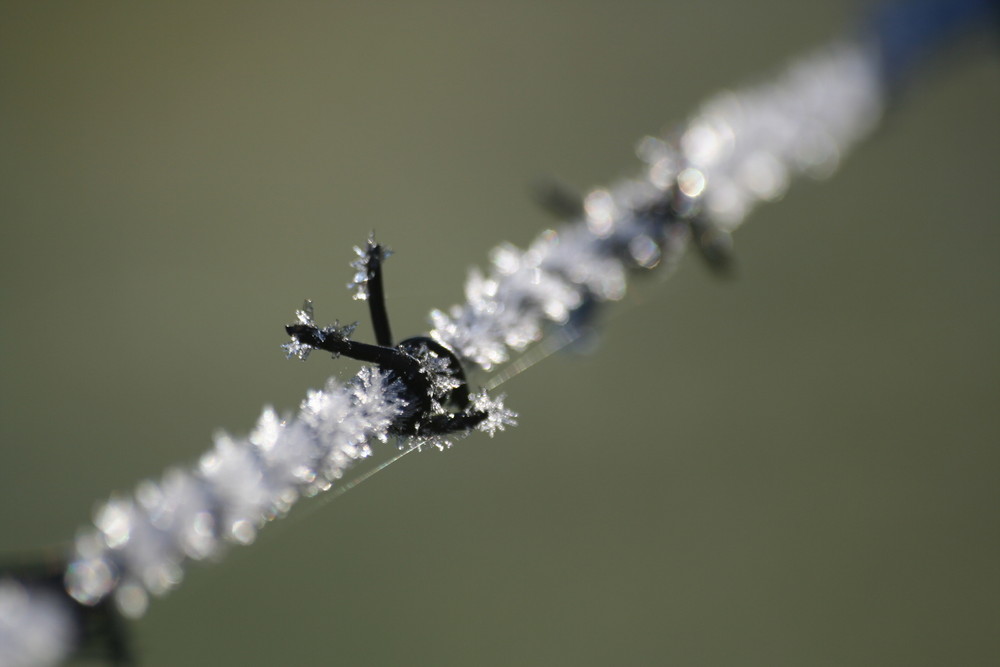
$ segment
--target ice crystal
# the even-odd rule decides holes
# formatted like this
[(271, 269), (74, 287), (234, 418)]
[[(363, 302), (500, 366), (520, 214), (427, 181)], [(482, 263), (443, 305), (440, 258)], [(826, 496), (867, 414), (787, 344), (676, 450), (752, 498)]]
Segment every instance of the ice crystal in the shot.
[(389, 380), (386, 373), (372, 367), (364, 367), (350, 383), (349, 388), (354, 400), (354, 404), (362, 419), (371, 427), (374, 436), (383, 442), (387, 441), (387, 433), (393, 422), (400, 414), (400, 405), (402, 401), (403, 385), (397, 380)]
[(484, 390), (471, 395), (472, 406), (474, 410), (486, 413), (487, 417), (477, 425), (476, 429), (481, 431), (492, 437), (499, 431), (505, 430), (507, 426), (517, 426), (517, 413), (506, 408), (504, 404), (505, 394), (492, 398)]
[(462, 385), (462, 381), (457, 377), (456, 372), (452, 367), (448, 358), (440, 355), (425, 346), (417, 356), (421, 373), (426, 376), (430, 384), (430, 397), (432, 401), (432, 412), (442, 414), (446, 411), (443, 404), (451, 393)]
[[(336, 319), (333, 325), (320, 328), (316, 326), (313, 316), (313, 309), (312, 302), (307, 300), (304, 304), (303, 308), (295, 311), (297, 324), (313, 328), (312, 329), (321, 342), (329, 338), (341, 340), (348, 340), (358, 326), (358, 322), (342, 325)], [(299, 338), (292, 336), (290, 342), (281, 345), (286, 354), (286, 358), (296, 357), (301, 360), (306, 360), (315, 347), (299, 340)], [(332, 351), (333, 358), (337, 358), (339, 354)]]
[(314, 317), (314, 306), (312, 301), (307, 299), (303, 303), (303, 307), (295, 311), (296, 321), (300, 324), (308, 326), (315, 326)]
[(369, 296), (368, 283), (371, 277), (370, 255), (376, 247), (380, 248), (379, 262), (383, 262), (392, 255), (392, 251), (384, 246), (378, 246), (375, 240), (374, 232), (372, 232), (364, 248), (356, 246), (353, 248), (356, 258), (349, 264), (355, 271), (352, 281), (347, 284), (348, 289), (354, 290), (353, 299), (358, 300), (367, 300)]
[(295, 339), (294, 339), (289, 342), (281, 345), (281, 347), (286, 351), (286, 358), (296, 357), (300, 360), (306, 360), (313, 349), (310, 345), (302, 343)]

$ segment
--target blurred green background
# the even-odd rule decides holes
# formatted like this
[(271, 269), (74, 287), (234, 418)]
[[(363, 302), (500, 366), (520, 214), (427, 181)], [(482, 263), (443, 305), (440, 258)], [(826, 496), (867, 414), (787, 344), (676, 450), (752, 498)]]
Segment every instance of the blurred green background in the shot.
[[(410, 456), (335, 501), (307, 503), (217, 566), (198, 566), (134, 628), (134, 643), (146, 665), (931, 665), (1000, 663), (1000, 348), (1000, 186), (1000, 56), (983, 38), (925, 73), (875, 136), (827, 184), (797, 183), (782, 203), (761, 207), (737, 236), (739, 279), (719, 282), (692, 256), (669, 281), (647, 280), (609, 313), (600, 347), (590, 356), (555, 355), (505, 385), (522, 426), (494, 439), (472, 436), (447, 453)], [(370, 339), (365, 309), (346, 290), (352, 248), (372, 229), (397, 252), (388, 267), (390, 309), (397, 335), (425, 331), (427, 310), (459, 301), (464, 273), (501, 240), (524, 245), (551, 221), (528, 199), (527, 184), (549, 173), (585, 188), (636, 170), (634, 140), (683, 120), (702, 99), (724, 87), (754, 80), (836, 35), (855, 15), (843, 2), (733, 2), (503, 3), (4, 3), (0, 9), (0, 447), (0, 551), (11, 553), (68, 540), (99, 500), (204, 452), (216, 427), (245, 434), (265, 403), (289, 410), (328, 374), (357, 368), (316, 355), (305, 364), (284, 361), (282, 327), (305, 296), (316, 300), (318, 320), (363, 320), (356, 337)]]

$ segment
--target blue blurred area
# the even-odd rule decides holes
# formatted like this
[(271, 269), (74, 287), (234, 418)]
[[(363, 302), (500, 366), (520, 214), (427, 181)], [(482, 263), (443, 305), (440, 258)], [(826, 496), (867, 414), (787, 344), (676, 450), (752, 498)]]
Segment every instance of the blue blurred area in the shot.
[(950, 43), (977, 31), (991, 31), (996, 36), (1000, 36), (1000, 3), (995, 0), (898, 0), (875, 4), (870, 13), (869, 27), (881, 52), (885, 78), (890, 86), (899, 86), (919, 75), (916, 68)]

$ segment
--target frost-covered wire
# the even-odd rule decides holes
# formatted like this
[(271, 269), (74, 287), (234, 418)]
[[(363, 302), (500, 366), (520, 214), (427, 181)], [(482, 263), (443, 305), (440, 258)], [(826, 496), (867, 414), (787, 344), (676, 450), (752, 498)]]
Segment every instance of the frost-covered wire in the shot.
[[(583, 218), (555, 232), (545, 231), (525, 251), (503, 244), (492, 252), (489, 272), (473, 271), (465, 284), (466, 303), (432, 312), (430, 337), (461, 361), (489, 371), (542, 337), (546, 325), (569, 325), (586, 318), (596, 304), (622, 298), (630, 271), (672, 266), (691, 239), (703, 245), (728, 236), (757, 202), (778, 198), (794, 174), (827, 175), (845, 152), (873, 126), (882, 104), (876, 59), (867, 47), (844, 43), (797, 62), (774, 82), (710, 100), (689, 122), (677, 141), (646, 138), (638, 146), (645, 168), (639, 176), (589, 193), (583, 201)], [(195, 465), (168, 470), (159, 481), (142, 481), (131, 495), (115, 495), (97, 510), (93, 526), (79, 533), (65, 576), (65, 590), (75, 603), (91, 606), (111, 597), (124, 616), (141, 617), (151, 596), (163, 595), (181, 582), (187, 561), (217, 560), (229, 544), (249, 545), (267, 522), (285, 515), (299, 498), (331, 489), (355, 462), (371, 455), (373, 443), (385, 443), (414, 400), (400, 374), (368, 365), (349, 381), (329, 380), (323, 389), (309, 392), (296, 413), (283, 416), (267, 407), (247, 437), (218, 433), (214, 445)], [(56, 662), (73, 637), (71, 618), (53, 595), (33, 594), (13, 581), (0, 586), (0, 665)], [(492, 435), (513, 423), (513, 414), (500, 399), (481, 391), (470, 394), (471, 408), (485, 415), (472, 427)], [(297, 325), (315, 331), (318, 338), (350, 347), (351, 326), (316, 327), (309, 304), (296, 312)], [(436, 410), (453, 386), (442, 387), (439, 379), (450, 377), (440, 356), (426, 352), (419, 372), (438, 380), (427, 385)], [(359, 298), (368, 299), (370, 277), (360, 248), (351, 285)], [(324, 340), (295, 338), (285, 347), (289, 355), (304, 358)], [(446, 437), (432, 433), (423, 438), (440, 447), (448, 446)], [(46, 630), (20, 631), (21, 623)], [(50, 641), (37, 642), (39, 631)]]
[(564, 324), (586, 312), (589, 303), (620, 299), (624, 295), (628, 271), (665, 265), (670, 269), (691, 239), (707, 252), (728, 243), (728, 237), (757, 203), (781, 197), (791, 177), (800, 174), (823, 177), (833, 172), (845, 152), (874, 126), (883, 103), (876, 59), (869, 47), (845, 42), (798, 61), (773, 82), (711, 99), (691, 118), (677, 141), (648, 137), (639, 142), (638, 151), (647, 168), (637, 177), (591, 191), (583, 201), (583, 218), (555, 232), (544, 232), (524, 252), (506, 244), (493, 251), (488, 275), (474, 269), (465, 286), (466, 303), (431, 314), (432, 336), (470, 362), (488, 371), (538, 339), (546, 322)]
[(347, 384), (332, 378), (322, 390), (309, 391), (296, 415), (281, 418), (272, 408), (266, 408), (247, 438), (235, 438), (223, 432), (216, 436), (214, 446), (194, 467), (169, 470), (159, 482), (142, 481), (132, 496), (113, 497), (96, 512), (93, 530), (86, 531), (77, 538), (74, 558), (66, 572), (67, 591), (81, 604), (93, 604), (113, 593), (120, 609), (129, 617), (143, 614), (148, 594), (161, 595), (181, 582), (184, 561), (216, 558), (227, 543), (248, 544), (254, 541), (258, 529), (269, 520), (285, 515), (300, 496), (311, 496), (330, 488), (354, 462), (371, 454), (370, 442), (387, 440), (390, 423), (403, 411), (397, 386), (376, 369), (366, 366)]
[[(431, 313), (428, 344), (390, 348), (387, 321), (377, 349), (392, 350), (414, 360), (413, 378), (380, 362), (377, 354), (349, 381), (329, 380), (324, 388), (308, 392), (296, 413), (281, 415), (268, 406), (245, 438), (218, 433), (212, 447), (195, 465), (168, 470), (159, 481), (142, 481), (131, 495), (115, 495), (97, 510), (93, 524), (79, 533), (64, 576), (64, 592), (10, 579), (0, 580), (0, 666), (58, 663), (71, 649), (77, 635), (75, 605), (87, 607), (112, 601), (125, 616), (142, 616), (151, 596), (163, 595), (181, 582), (188, 561), (218, 560), (229, 545), (249, 545), (267, 522), (286, 515), (298, 499), (315, 495), (336, 485), (356, 462), (371, 455), (373, 446), (398, 436), (403, 449), (427, 443), (447, 448), (450, 437), (475, 429), (491, 435), (514, 424), (514, 413), (486, 391), (467, 392), (467, 402), (453, 432), (414, 420), (415, 405), (442, 420), (452, 415), (445, 405), (459, 386), (458, 371), (467, 365), (490, 371), (541, 338), (547, 327), (584, 325), (599, 304), (623, 298), (630, 273), (671, 268), (691, 243), (711, 260), (728, 252), (730, 234), (758, 203), (779, 198), (794, 175), (828, 176), (848, 150), (875, 126), (884, 103), (884, 73), (879, 50), (871, 41), (838, 44), (796, 62), (771, 82), (708, 100), (675, 137), (642, 139), (637, 150), (644, 165), (640, 175), (590, 192), (583, 198), (580, 218), (558, 230), (543, 232), (525, 251), (505, 244), (492, 251), (488, 272), (473, 270), (465, 285), (465, 303)], [(313, 349), (358, 351), (350, 326), (318, 327), (309, 304), (298, 310), (286, 353), (304, 360)], [(354, 297), (368, 301), (381, 286), (373, 283), (372, 261), (383, 262), (389, 253), (371, 241), (352, 264)]]

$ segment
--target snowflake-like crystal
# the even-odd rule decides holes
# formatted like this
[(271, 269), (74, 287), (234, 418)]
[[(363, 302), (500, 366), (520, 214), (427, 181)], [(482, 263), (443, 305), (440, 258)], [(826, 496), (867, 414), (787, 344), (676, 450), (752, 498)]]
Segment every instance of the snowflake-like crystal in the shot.
[(421, 373), (428, 378), (430, 385), (430, 397), (432, 401), (432, 411), (437, 414), (443, 414), (446, 410), (443, 404), (455, 389), (459, 388), (462, 384), (462, 380), (456, 375), (456, 371), (451, 365), (448, 358), (439, 355), (425, 346), (417, 357), (421, 367)]
[(505, 407), (504, 402), (506, 395), (502, 394), (494, 398), (490, 397), (484, 389), (470, 396), (474, 410), (485, 412), (488, 416), (477, 425), (476, 429), (481, 431), (492, 437), (499, 431), (505, 430), (507, 426), (517, 426), (517, 413)]
[[(312, 301), (305, 300), (302, 307), (295, 311), (296, 324), (314, 328), (316, 335), (321, 341), (330, 338), (345, 340), (349, 339), (358, 325), (357, 321), (343, 326), (337, 319), (333, 325), (321, 328), (316, 327)], [(301, 360), (307, 359), (314, 346), (300, 340), (293, 336), (290, 342), (281, 345), (286, 354), (286, 358), (296, 357)], [(338, 353), (333, 353), (334, 358), (339, 357)]]
[(369, 236), (364, 248), (357, 246), (353, 248), (356, 258), (349, 264), (355, 271), (352, 281), (347, 284), (348, 289), (354, 290), (353, 299), (365, 301), (369, 298), (368, 282), (371, 277), (371, 265), (369, 255), (375, 247), (380, 248), (379, 261), (383, 262), (392, 255), (392, 251), (384, 246), (380, 246), (375, 242), (374, 231)]

